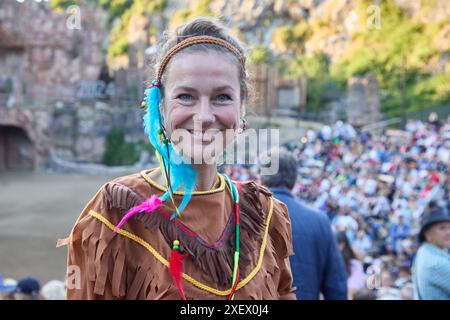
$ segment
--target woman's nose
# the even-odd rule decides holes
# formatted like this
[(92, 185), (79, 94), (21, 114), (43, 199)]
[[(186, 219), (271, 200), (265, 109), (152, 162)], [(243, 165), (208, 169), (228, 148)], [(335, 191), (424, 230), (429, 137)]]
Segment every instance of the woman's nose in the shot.
[(214, 122), (215, 120), (215, 116), (213, 112), (209, 97), (202, 97), (199, 102), (198, 108), (193, 118), (195, 122), (199, 122), (203, 124), (209, 124)]

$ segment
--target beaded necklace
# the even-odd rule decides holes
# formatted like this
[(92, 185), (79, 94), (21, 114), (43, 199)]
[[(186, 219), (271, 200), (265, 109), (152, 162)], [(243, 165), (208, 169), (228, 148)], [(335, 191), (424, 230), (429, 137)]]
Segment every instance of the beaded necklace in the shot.
[[(231, 192), (234, 203), (235, 225), (235, 248), (233, 260), (233, 267), (231, 287), (231, 292), (228, 296), (228, 300), (234, 300), (235, 294), (240, 277), (239, 265), (240, 247), (240, 217), (239, 198), (240, 184), (235, 185), (225, 174), (222, 174)], [(183, 300), (187, 300), (183, 289), (181, 276), (183, 267), (183, 259), (187, 257), (187, 253), (182, 255), (179, 251), (180, 245), (179, 240), (174, 240), (170, 257), (169, 266), (169, 270), (180, 294)]]

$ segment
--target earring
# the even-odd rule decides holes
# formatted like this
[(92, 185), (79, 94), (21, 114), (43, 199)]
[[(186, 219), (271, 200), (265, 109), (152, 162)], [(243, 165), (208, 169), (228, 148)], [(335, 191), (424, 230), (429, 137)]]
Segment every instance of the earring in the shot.
[(248, 123), (246, 119), (244, 117), (242, 120), (242, 129), (244, 132), (247, 128)]
[(244, 117), (241, 121), (241, 124), (238, 130), (238, 133), (243, 133), (247, 128), (247, 121)]

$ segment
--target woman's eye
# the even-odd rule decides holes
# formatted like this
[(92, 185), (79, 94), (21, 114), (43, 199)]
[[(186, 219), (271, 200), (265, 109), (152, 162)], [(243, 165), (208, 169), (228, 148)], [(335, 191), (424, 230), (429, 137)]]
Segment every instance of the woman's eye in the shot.
[(231, 100), (232, 100), (230, 96), (226, 94), (221, 94), (217, 96), (216, 99), (217, 101), (221, 102), (225, 102)]
[(192, 95), (188, 94), (181, 94), (177, 96), (177, 99), (179, 99), (183, 101), (191, 101), (193, 99)]

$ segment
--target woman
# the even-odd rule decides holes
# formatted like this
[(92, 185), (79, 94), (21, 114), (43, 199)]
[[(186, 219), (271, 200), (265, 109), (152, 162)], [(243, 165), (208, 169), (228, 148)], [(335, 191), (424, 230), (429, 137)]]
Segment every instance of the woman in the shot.
[(156, 66), (156, 78), (146, 92), (144, 126), (150, 141), (157, 151), (160, 167), (116, 179), (104, 185), (81, 213), (68, 239), (68, 299), (295, 299), (292, 286), (292, 278), (288, 259), (292, 252), (290, 223), (286, 206), (273, 198), (268, 190), (251, 181), (239, 183), (232, 181), (225, 175), (218, 174), (216, 167), (217, 160), (225, 145), (232, 141), (235, 132), (245, 130), (245, 103), (248, 95), (244, 51), (238, 41), (229, 35), (226, 30), (213, 20), (200, 18), (178, 27), (174, 35), (165, 37)]
[(354, 293), (365, 286), (366, 282), (366, 277), (364, 271), (363, 265), (361, 261), (357, 259), (356, 255), (353, 250), (345, 233), (346, 232), (341, 231), (336, 234), (338, 245), (340, 250), (346, 267), (347, 273), (347, 284), (348, 290), (349, 300), (353, 299)]

